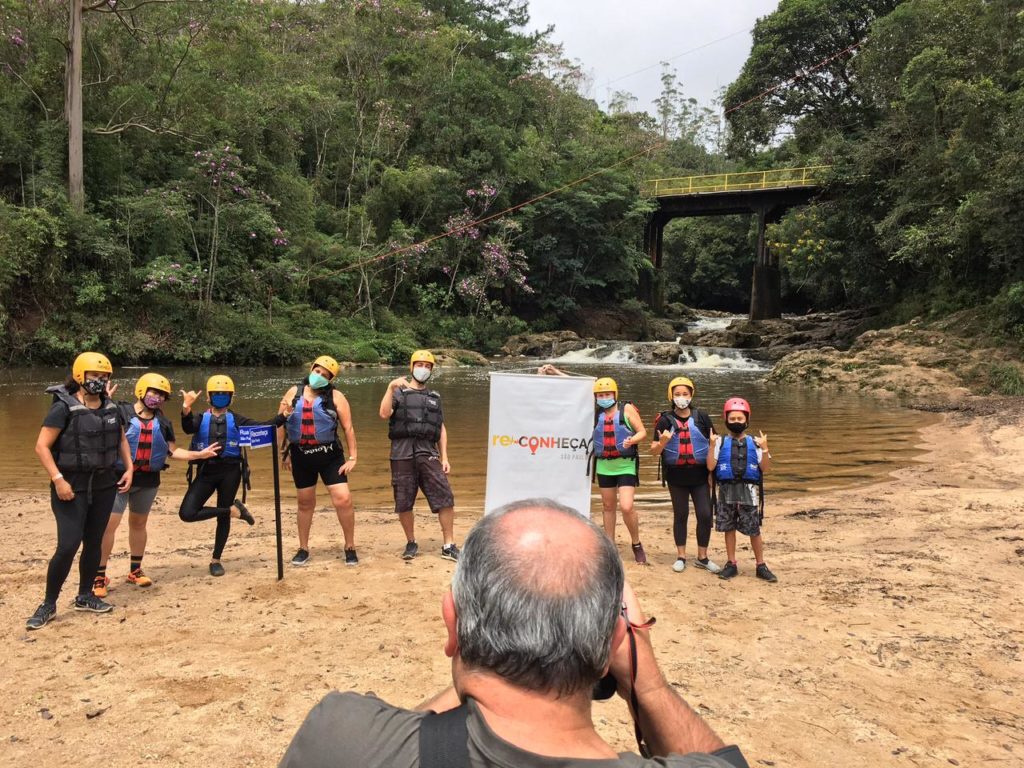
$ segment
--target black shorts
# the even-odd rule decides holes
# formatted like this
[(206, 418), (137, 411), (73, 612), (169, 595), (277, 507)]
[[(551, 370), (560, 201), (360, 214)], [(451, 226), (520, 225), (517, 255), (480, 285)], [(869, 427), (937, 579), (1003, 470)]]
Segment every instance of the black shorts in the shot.
[(725, 503), (718, 499), (714, 512), (715, 516), (715, 529), (719, 532), (739, 531), (742, 535), (753, 536), (760, 535), (761, 514), (758, 506), (740, 503)]
[(347, 476), (339, 472), (345, 461), (344, 453), (339, 443), (304, 448), (294, 444), (289, 446), (292, 473), (294, 484), (297, 489), (303, 489), (315, 486), (319, 477), (328, 486), (340, 483), (347, 483)]
[(441, 510), (454, 506), (454, 497), (447, 477), (442, 468), (440, 459), (435, 456), (419, 455), (411, 459), (391, 460), (392, 484), (394, 493), (396, 514), (412, 511), (417, 495), (418, 490), (422, 490), (432, 512), (436, 514)]
[(615, 475), (607, 475), (597, 474), (597, 480), (599, 488), (638, 487), (639, 481), (637, 474)]

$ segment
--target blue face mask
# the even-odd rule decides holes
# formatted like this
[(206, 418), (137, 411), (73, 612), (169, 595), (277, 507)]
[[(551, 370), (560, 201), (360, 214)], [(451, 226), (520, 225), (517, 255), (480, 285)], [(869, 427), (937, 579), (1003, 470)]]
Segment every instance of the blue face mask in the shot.
[(617, 401), (613, 398), (600, 398), (596, 399), (597, 406), (603, 409), (607, 409), (613, 406)]
[(316, 372), (311, 372), (308, 378), (308, 382), (310, 387), (315, 390), (318, 390), (326, 388), (330, 382), (327, 378)]
[(210, 398), (211, 405), (216, 408), (224, 408), (228, 407), (232, 399), (232, 393), (211, 393)]

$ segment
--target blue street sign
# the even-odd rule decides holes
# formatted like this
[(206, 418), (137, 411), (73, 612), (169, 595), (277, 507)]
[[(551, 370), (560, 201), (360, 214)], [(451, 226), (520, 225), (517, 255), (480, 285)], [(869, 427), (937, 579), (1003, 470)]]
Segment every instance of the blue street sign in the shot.
[(240, 444), (243, 447), (248, 447), (253, 449), (272, 446), (274, 426), (267, 425), (265, 426), (251, 426), (239, 428)]

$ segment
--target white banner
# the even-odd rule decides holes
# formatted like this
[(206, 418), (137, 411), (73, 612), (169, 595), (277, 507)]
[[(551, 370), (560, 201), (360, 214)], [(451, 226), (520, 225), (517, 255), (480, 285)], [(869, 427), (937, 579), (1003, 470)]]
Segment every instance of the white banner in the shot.
[(592, 389), (595, 378), (492, 372), (490, 376), (490, 400), (485, 513), (510, 502), (533, 497), (547, 497), (570, 507), (589, 517), (591, 490), (589, 455), (592, 440), (594, 406)]

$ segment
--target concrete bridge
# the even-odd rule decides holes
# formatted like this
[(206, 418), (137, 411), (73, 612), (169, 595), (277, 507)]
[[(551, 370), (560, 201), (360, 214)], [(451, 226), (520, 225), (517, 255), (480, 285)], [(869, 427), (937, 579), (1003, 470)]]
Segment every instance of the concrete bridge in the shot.
[(753, 271), (750, 311), (750, 320), (781, 317), (781, 280), (777, 255), (768, 247), (765, 236), (766, 224), (778, 222), (789, 208), (806, 204), (816, 195), (831, 166), (806, 167), (649, 180), (643, 184), (643, 193), (656, 199), (659, 208), (648, 216), (644, 237), (644, 248), (657, 272), (650, 299), (653, 308), (659, 312), (664, 306), (664, 278), (661, 271), (664, 227), (673, 219), (687, 217), (744, 214), (755, 214), (758, 219), (758, 239)]

